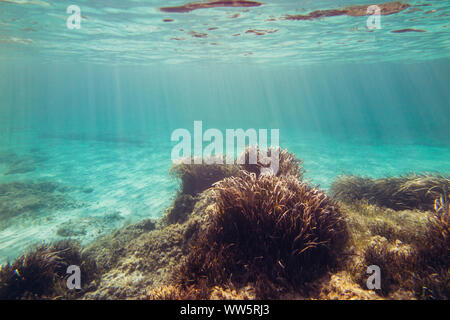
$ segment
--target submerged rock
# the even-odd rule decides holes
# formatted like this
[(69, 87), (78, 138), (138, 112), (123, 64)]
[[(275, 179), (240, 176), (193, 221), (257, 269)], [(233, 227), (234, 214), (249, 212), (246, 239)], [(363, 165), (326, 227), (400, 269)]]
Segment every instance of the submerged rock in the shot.
[(439, 198), (441, 194), (450, 194), (450, 176), (437, 174), (412, 174), (399, 177), (389, 177), (376, 179), (352, 175), (340, 177), (333, 182), (331, 188), (331, 194), (339, 200), (346, 202), (352, 202), (363, 199), (372, 204), (397, 210), (415, 209), (424, 210), (433, 210), (435, 206), (435, 200)]
[(0, 229), (4, 228), (12, 223), (11, 218), (26, 215), (28, 220), (32, 221), (37, 218), (42, 214), (48, 214), (57, 210), (65, 210), (79, 208), (83, 205), (66, 194), (67, 188), (54, 182), (48, 181), (25, 181), (0, 184)]
[(90, 188), (86, 188), (82, 189), (82, 192), (88, 194), (93, 192), (95, 190), (93, 188), (89, 187)]
[[(78, 243), (73, 241), (60, 241), (50, 245), (45, 244), (30, 250), (25, 254), (21, 256), (11, 263), (8, 263), (0, 269), (0, 299), (5, 300), (29, 299), (33, 300), (40, 299), (73, 299), (81, 296), (92, 288), (91, 282), (95, 282), (97, 275), (97, 269), (94, 261), (82, 254)], [(80, 276), (83, 280), (81, 283), (81, 288), (76, 290), (68, 290), (66, 283), (68, 275), (67, 268), (70, 265), (75, 265), (80, 267)]]
[(0, 163), (6, 164), (7, 168), (3, 175), (21, 174), (35, 171), (39, 164), (46, 160), (46, 157), (40, 154), (34, 153), (31, 155), (18, 155), (12, 152), (2, 152), (0, 155)]
[(36, 167), (35, 165), (35, 161), (32, 159), (26, 158), (28, 159), (19, 159), (15, 161), (10, 164), (8, 170), (3, 175), (20, 174), (35, 171)]
[(116, 231), (93, 242), (85, 248), (84, 252), (95, 260), (102, 271), (102, 276), (98, 288), (94, 291), (84, 296), (84, 299), (122, 299), (127, 298), (136, 299), (146, 297), (149, 289), (169, 284), (173, 281), (173, 272), (178, 269), (184, 258), (189, 252), (191, 243), (206, 228), (208, 207), (213, 203), (212, 193), (209, 189), (197, 197), (194, 205), (190, 211), (183, 212), (184, 219), (176, 221), (167, 218), (171, 213), (169, 209), (162, 221), (145, 220)]

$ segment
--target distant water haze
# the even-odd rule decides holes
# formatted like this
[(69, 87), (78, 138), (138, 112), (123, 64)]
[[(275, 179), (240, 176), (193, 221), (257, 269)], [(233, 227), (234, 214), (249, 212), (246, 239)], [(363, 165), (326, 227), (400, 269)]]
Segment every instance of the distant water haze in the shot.
[(193, 129), (193, 121), (202, 120), (205, 128), (218, 128), (222, 130), (229, 128), (279, 128), (281, 140), (308, 133), (368, 143), (412, 143), (448, 145), (450, 110), (449, 106), (450, 94), (446, 87), (450, 80), (449, 59), (419, 64), (397, 64), (389, 63), (362, 65), (350, 65), (271, 68), (267, 66), (226, 66), (222, 65), (133, 67), (119, 66), (79, 65), (75, 68), (68, 65), (1, 65), (2, 75), (0, 82), (0, 126), (3, 138), (10, 130), (31, 129), (42, 134), (110, 135), (130, 139), (164, 139), (170, 140), (170, 133), (177, 128)]

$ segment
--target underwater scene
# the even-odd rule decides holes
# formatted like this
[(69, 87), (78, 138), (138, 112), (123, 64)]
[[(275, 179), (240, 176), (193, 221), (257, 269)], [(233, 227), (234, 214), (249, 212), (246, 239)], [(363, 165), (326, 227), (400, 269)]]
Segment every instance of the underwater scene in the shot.
[(34, 299), (139, 300), (448, 300), (450, 295), (450, 2), (441, 0), (384, 1), (380, 0), (198, 0), (103, 0), (0, 0), (0, 300)]

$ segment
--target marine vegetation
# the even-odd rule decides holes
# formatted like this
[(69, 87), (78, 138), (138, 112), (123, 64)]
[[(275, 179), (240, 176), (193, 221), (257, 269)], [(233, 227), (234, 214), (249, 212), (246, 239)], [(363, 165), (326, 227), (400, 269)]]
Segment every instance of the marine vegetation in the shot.
[(450, 265), (450, 239), (449, 235), (450, 231), (450, 196), (448, 196), (446, 192), (444, 192), (439, 198), (435, 200), (435, 207), (433, 212), (428, 215), (429, 229), (429, 248), (431, 255), (436, 259), (442, 258), (441, 263), (445, 265)]
[[(86, 292), (89, 284), (97, 275), (95, 262), (85, 257), (80, 251), (79, 245), (75, 242), (71, 241), (62, 241), (49, 245), (42, 245), (16, 259), (14, 262), (5, 264), (0, 270), (0, 299), (16, 300), (19, 299), (68, 299), (75, 298)], [(66, 273), (68, 265), (76, 265), (80, 267), (82, 283), (82, 289), (78, 290), (68, 290), (66, 283), (67, 277), (71, 275)]]
[[(303, 167), (303, 161), (295, 157), (295, 154), (291, 153), (286, 149), (282, 149), (278, 147), (273, 147), (267, 148), (267, 151), (263, 151), (257, 146), (250, 146), (245, 149), (243, 153), (239, 157), (240, 169), (251, 173), (255, 173), (257, 177), (262, 173), (264, 169), (270, 167), (270, 163), (265, 163), (265, 161), (258, 156), (261, 153), (271, 159), (271, 153), (275, 151), (275, 150), (279, 152), (278, 159), (278, 169), (276, 173), (277, 176), (294, 176), (301, 180), (303, 179), (304, 170)], [(253, 152), (254, 161), (250, 161)]]
[(167, 285), (154, 288), (148, 291), (144, 298), (147, 300), (200, 300), (209, 299), (212, 289), (205, 286), (201, 286), (197, 287), (192, 286), (188, 289), (184, 288), (179, 285)]
[(258, 177), (253, 173), (244, 172), (240, 177), (227, 178), (217, 183), (213, 189), (216, 196), (216, 209), (211, 218), (211, 225), (204, 236), (199, 239), (180, 270), (179, 279), (187, 286), (194, 284), (204, 278), (208, 287), (230, 283), (234, 286), (244, 286), (249, 282), (264, 283), (264, 290), (259, 290), (259, 297), (268, 297), (275, 294), (276, 286), (289, 287), (298, 286), (307, 280), (312, 280), (337, 262), (337, 258), (347, 239), (347, 230), (344, 218), (336, 203), (324, 193), (301, 182), (295, 176), (279, 177), (271, 175), (262, 175)]
[(183, 194), (194, 195), (211, 187), (213, 183), (223, 179), (223, 178), (232, 176), (237, 174), (239, 169), (236, 165), (230, 164), (207, 164), (205, 161), (200, 164), (195, 164), (193, 160), (189, 164), (181, 163), (177, 163), (173, 165), (169, 172), (169, 174), (182, 180), (181, 181), (180, 192)]
[(354, 250), (354, 259), (349, 260), (347, 269), (352, 275), (354, 280), (364, 289), (367, 276), (364, 270), (370, 265), (376, 265), (380, 267), (381, 273), (381, 289), (375, 291), (383, 297), (391, 299), (448, 299), (450, 295), (450, 280), (449, 259), (450, 255), (449, 232), (449, 198), (443, 193), (436, 201), (436, 206), (433, 211), (427, 212), (415, 210), (397, 211), (372, 205), (362, 201), (343, 206), (351, 232), (351, 243)]
[[(207, 164), (197, 165), (196, 184), (205, 190), (194, 194), (180, 192), (162, 219), (149, 229), (142, 229), (138, 224), (130, 226), (91, 246), (91, 252), (103, 267), (102, 279), (96, 291), (87, 293), (83, 298), (194, 299), (413, 299), (449, 299), (448, 195), (444, 178), (440, 175), (412, 176), (374, 180), (356, 177), (340, 178), (335, 199), (303, 182), (298, 172), (302, 173), (301, 162), (285, 150), (280, 158), (280, 175), (260, 174), (260, 166), (235, 166), (229, 176), (203, 174), (201, 170), (208, 172)], [(381, 269), (381, 290), (367, 290), (367, 266), (377, 264)], [(387, 202), (385, 193), (372, 191), (384, 188), (384, 183), (397, 199), (390, 202), (411, 209), (405, 210), (380, 205)], [(427, 206), (419, 206), (416, 197), (425, 197)], [(192, 172), (190, 167), (179, 172)], [(248, 148), (243, 156), (248, 157)]]
[(332, 196), (339, 200), (346, 202), (351, 202), (364, 199), (372, 204), (397, 210), (415, 209), (424, 210), (433, 210), (436, 199), (440, 197), (441, 191), (443, 189), (447, 195), (450, 191), (450, 177), (437, 174), (411, 174), (406, 176), (396, 177), (391, 177), (376, 179), (362, 177), (352, 175), (339, 177), (332, 185), (330, 191)]
[[(174, 166), (172, 173), (181, 179), (182, 188), (161, 220), (147, 219), (100, 237), (82, 250), (77, 243), (69, 241), (39, 246), (0, 269), (0, 299), (189, 299), (450, 299), (449, 244), (449, 209), (448, 177), (437, 174), (375, 179), (353, 176), (341, 177), (332, 186), (333, 198), (304, 182), (302, 162), (286, 150), (280, 150), (280, 169), (277, 175), (261, 173), (264, 164), (226, 166), (211, 164)], [(66, 288), (66, 267), (72, 264), (79, 265), (82, 272), (82, 289), (74, 292)], [(65, 191), (57, 184), (36, 183), (30, 184), (8, 184), (16, 194), (20, 186), (31, 186), (45, 193), (58, 195)], [(368, 275), (366, 271), (369, 265), (378, 265), (381, 271), (381, 289), (367, 290)], [(249, 147), (240, 157), (249, 158)], [(70, 223), (65, 229), (74, 229)]]
[(188, 215), (193, 209), (196, 202), (196, 197), (192, 196), (193, 195), (187, 194), (179, 193), (176, 197), (171, 207), (166, 210), (165, 214), (161, 220), (161, 224), (168, 225), (175, 223), (182, 223), (188, 219)]
[(53, 182), (42, 180), (25, 180), (23, 181), (16, 181), (0, 184), (0, 230), (4, 229), (17, 220), (29, 222), (42, 217), (56, 210), (65, 210), (83, 207), (83, 204), (75, 200), (67, 194), (67, 187)]
[[(201, 164), (196, 164), (193, 157), (188, 164), (182, 162), (173, 164), (172, 168), (170, 169), (169, 174), (181, 180), (180, 193), (193, 196), (213, 186), (214, 183), (231, 176), (238, 176), (243, 171), (254, 173), (258, 176), (262, 173), (263, 169), (269, 167), (271, 163), (265, 163), (258, 156), (260, 149), (257, 145), (245, 149), (238, 157), (237, 164), (226, 164), (226, 160), (222, 159), (223, 164), (213, 163), (217, 160), (216, 156), (204, 159)], [(294, 154), (285, 149), (277, 148), (279, 155), (277, 176), (288, 176), (286, 175), (296, 176), (299, 180), (303, 179), (304, 170), (302, 166), (303, 161), (296, 158)], [(266, 155), (269, 159), (275, 148), (272, 147), (267, 149)], [(250, 164), (250, 152), (255, 152), (255, 158)]]

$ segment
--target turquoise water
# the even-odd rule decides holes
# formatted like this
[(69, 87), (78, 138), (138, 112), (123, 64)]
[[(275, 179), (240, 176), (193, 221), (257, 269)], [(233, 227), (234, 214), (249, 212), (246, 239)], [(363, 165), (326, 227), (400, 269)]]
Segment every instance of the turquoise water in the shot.
[[(168, 175), (171, 164), (171, 133), (179, 127), (193, 131), (194, 120), (202, 120), (204, 129), (280, 129), (280, 147), (287, 148), (305, 161), (306, 179), (327, 190), (334, 178), (342, 174), (357, 174), (374, 177), (427, 172), (450, 173), (450, 94), (448, 88), (450, 78), (449, 7), (447, 1), (409, 1), (410, 4), (430, 4), (381, 17), (381, 29), (370, 31), (366, 28), (367, 17), (330, 17), (308, 21), (292, 21), (281, 19), (285, 14), (303, 14), (320, 9), (334, 9), (356, 4), (373, 4), (369, 1), (267, 1), (260, 7), (199, 9), (188, 13), (164, 13), (158, 7), (185, 4), (180, 1), (66, 1), (0, 1), (0, 214), (11, 216), (0, 221), (0, 262), (15, 258), (33, 243), (73, 237), (86, 243), (121, 226), (146, 218), (159, 218), (177, 193), (178, 182)], [(83, 18), (79, 30), (67, 30), (65, 10), (69, 4), (79, 4)], [(51, 182), (58, 186), (53, 191), (30, 183)], [(406, 28), (426, 30), (422, 32), (391, 33)], [(259, 36), (247, 30), (263, 30)]]

